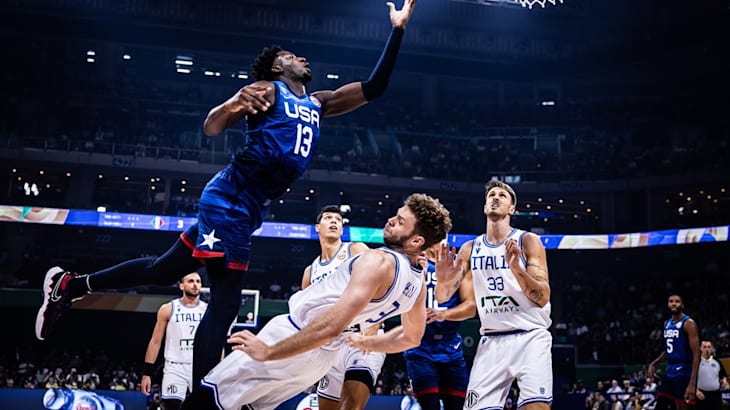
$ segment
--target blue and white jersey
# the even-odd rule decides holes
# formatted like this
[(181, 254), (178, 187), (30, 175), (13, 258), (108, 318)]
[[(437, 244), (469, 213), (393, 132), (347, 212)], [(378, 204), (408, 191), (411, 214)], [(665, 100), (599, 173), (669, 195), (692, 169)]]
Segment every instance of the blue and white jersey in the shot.
[(272, 81), (276, 88), (275, 102), (267, 111), (248, 116), (247, 144), (242, 151), (236, 154), (231, 162), (245, 176), (248, 183), (252, 184), (268, 198), (273, 199), (283, 194), (296, 179), (300, 177), (310, 163), (318, 142), (320, 133), (321, 103), (315, 96), (307, 95), (299, 96), (292, 92), (284, 82)]
[(676, 322), (673, 322), (671, 318), (665, 322), (664, 330), (665, 348), (667, 364), (666, 376), (674, 376), (682, 374), (690, 374), (693, 360), (693, 354), (689, 344), (689, 338), (687, 334), (683, 329), (684, 324), (690, 319), (690, 316), (686, 315)]
[[(432, 361), (441, 363), (456, 360), (463, 356), (462, 351), (462, 338), (459, 332), (461, 321), (453, 321), (445, 320), (441, 322), (435, 321), (426, 325), (425, 333), (419, 346), (405, 351), (403, 354), (406, 359), (417, 358), (427, 359)], [(448, 309), (457, 307), (461, 302), (460, 296), (458, 291), (453, 294), (450, 299), (443, 303), (437, 303), (435, 296), (435, 289), (437, 281), (435, 274), (435, 263), (429, 259), (428, 264), (428, 268), (425, 274), (425, 284), (427, 288), (425, 302), (427, 308), (440, 309)]]
[(187, 306), (182, 303), (180, 298), (170, 301), (171, 307), (170, 317), (166, 328), (164, 357), (166, 361), (192, 364), (193, 348), (193, 342), (196, 331), (201, 319), (207, 308), (207, 302), (200, 301), (194, 306)]
[[(424, 285), (422, 269), (412, 265), (404, 255), (381, 246), (377, 251), (386, 253), (395, 259), (395, 270), (394, 279), (385, 295), (378, 299), (371, 300), (365, 308), (357, 314), (343, 331), (350, 329), (362, 330), (383, 322), (387, 319), (411, 311)], [(305, 326), (324, 313), (335, 304), (347, 287), (351, 276), (352, 265), (362, 254), (351, 257), (341, 263), (335, 271), (317, 284), (296, 293), (289, 299), (289, 316), (294, 325), (300, 328)], [(341, 344), (345, 337), (340, 337), (324, 346), (325, 349), (337, 349)]]
[(321, 262), (321, 255), (314, 260), (310, 266), (309, 277), (310, 275), (310, 285), (314, 284), (322, 280), (335, 271), (338, 266), (344, 261), (351, 256), (350, 251), (350, 242), (343, 242), (338, 250), (332, 258), (325, 262)]
[[(505, 247), (504, 242), (497, 244), (490, 244), (487, 240), (485, 233), (474, 239), (470, 259), (477, 309), (481, 324), (481, 333), (521, 330), (548, 329), (551, 324), (550, 314), (551, 308), (550, 302), (542, 307), (536, 304), (525, 295), (514, 273), (510, 270), (505, 257)], [(519, 246), (522, 250), (522, 238), (526, 232), (518, 229), (514, 229), (506, 238), (516, 238)], [(521, 266), (525, 268), (526, 260), (522, 254)]]

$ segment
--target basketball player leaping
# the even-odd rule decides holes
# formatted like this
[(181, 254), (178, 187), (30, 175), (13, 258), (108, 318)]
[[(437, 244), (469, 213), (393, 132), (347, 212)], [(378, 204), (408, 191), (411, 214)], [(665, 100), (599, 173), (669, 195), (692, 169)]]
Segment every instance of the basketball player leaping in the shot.
[(207, 303), (200, 300), (201, 280), (200, 275), (196, 272), (192, 272), (181, 279), (179, 286), (183, 296), (162, 305), (158, 310), (156, 323), (146, 351), (142, 378), (140, 384), (141, 391), (146, 395), (151, 394), (151, 376), (164, 336), (165, 342), (164, 357), (165, 361), (160, 396), (166, 410), (175, 410), (179, 409), (188, 392), (193, 390), (192, 371), (193, 341), (197, 327), (207, 307)]
[[(458, 258), (461, 274), (453, 275), (437, 268), (437, 300), (443, 301), (456, 291), (462, 278), (472, 281), (482, 334), (474, 359), (465, 400), (465, 409), (503, 409), (511, 384), (516, 380), (519, 388), (518, 408), (528, 410), (549, 409), (552, 401), (552, 361), (551, 356), (552, 338), (548, 330), (550, 324), (550, 292), (545, 249), (537, 235), (514, 228), (509, 223), (516, 206), (516, 194), (510, 186), (497, 180), (486, 184), (484, 211), (487, 218), (486, 233), (464, 244), (459, 251)], [(450, 252), (444, 244), (440, 250), (442, 258)]]
[(220, 360), (219, 353), (224, 347), (228, 328), (240, 309), (240, 293), (248, 266), (252, 232), (259, 228), (272, 200), (283, 194), (308, 166), (318, 143), (321, 118), (347, 113), (382, 95), (385, 91), (395, 64), (402, 37), (415, 5), (416, 0), (405, 0), (401, 10), (388, 2), (390, 19), (393, 29), (380, 58), (367, 81), (349, 83), (333, 91), (322, 91), (307, 95), (306, 84), (313, 78), (307, 59), (276, 47), (266, 48), (257, 58), (252, 68), (257, 81), (244, 87), (228, 100), (211, 110), (205, 121), (204, 130), (207, 135), (216, 135), (244, 118), (248, 124), (248, 144), (232, 158), (231, 164), (211, 179), (202, 192), (197, 223), (181, 235), (180, 239), (162, 257), (135, 259), (95, 273), (81, 276), (58, 267), (50, 268), (44, 281), (44, 300), (36, 318), (36, 337), (44, 340), (59, 317), (71, 304), (93, 290), (106, 289), (121, 289), (150, 284), (168, 285), (179, 279), (180, 273), (196, 270), (204, 259), (210, 283), (211, 301), (195, 336), (193, 363), (194, 380), (199, 380)]
[(363, 350), (396, 353), (419, 344), (424, 331), (426, 317), (425, 306), (425, 289), (422, 270), (416, 265), (421, 251), (445, 237), (451, 227), (449, 213), (439, 201), (423, 194), (411, 194), (394, 216), (389, 219), (383, 230), (384, 247), (374, 250), (367, 250), (344, 261), (325, 279), (293, 295), (289, 301), (289, 314), (277, 316), (267, 323), (257, 336), (247, 330), (234, 334), (229, 340), (239, 345), (200, 382), (205, 388), (197, 389), (184, 402), (183, 409), (205, 410), (210, 409), (238, 410), (245, 404), (257, 410), (269, 410), (307, 388), (323, 377), (345, 350), (343, 344), (348, 337), (360, 335), (359, 330), (380, 324), (388, 318), (400, 315), (402, 325), (386, 333), (368, 337), (369, 344), (356, 346)]

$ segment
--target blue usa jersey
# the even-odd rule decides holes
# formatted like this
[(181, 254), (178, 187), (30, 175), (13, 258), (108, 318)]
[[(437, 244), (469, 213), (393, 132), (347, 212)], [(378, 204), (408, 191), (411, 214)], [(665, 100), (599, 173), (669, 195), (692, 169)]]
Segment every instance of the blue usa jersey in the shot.
[[(462, 357), (462, 336), (458, 333), (460, 326), (460, 322), (446, 320), (441, 322), (435, 321), (427, 325), (420, 346), (408, 350), (404, 352), (405, 359), (414, 358), (422, 358), (441, 363), (453, 361)], [(454, 308), (460, 304), (461, 300), (458, 291), (453, 294), (449, 300), (444, 303), (437, 303), (435, 296), (436, 279), (435, 274), (435, 266), (433, 262), (429, 260), (427, 272), (425, 272), (427, 289), (425, 301), (427, 308), (440, 309)]]
[(273, 199), (283, 194), (296, 179), (300, 177), (309, 164), (317, 145), (320, 133), (321, 103), (315, 96), (305, 95), (299, 96), (292, 92), (284, 82), (274, 81), (276, 95), (274, 104), (265, 112), (248, 116), (247, 144), (242, 151), (236, 154), (233, 159), (233, 165), (245, 176), (246, 180), (268, 198)]
[(682, 374), (690, 374), (693, 358), (693, 354), (689, 344), (689, 339), (687, 333), (683, 330), (683, 326), (690, 317), (686, 315), (676, 322), (672, 322), (671, 318), (666, 321), (664, 329), (665, 348), (667, 364), (667, 376), (671, 377)]

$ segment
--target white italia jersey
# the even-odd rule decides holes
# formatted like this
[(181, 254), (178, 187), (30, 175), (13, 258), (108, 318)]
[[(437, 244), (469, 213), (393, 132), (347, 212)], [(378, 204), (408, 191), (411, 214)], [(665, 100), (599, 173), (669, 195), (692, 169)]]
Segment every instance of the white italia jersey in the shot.
[[(550, 314), (551, 307), (549, 302), (542, 308), (527, 298), (516, 278), (507, 265), (504, 242), (495, 245), (487, 242), (486, 233), (474, 238), (470, 259), (476, 303), (481, 325), (481, 333), (500, 332), (518, 330), (531, 330), (540, 328), (547, 329), (551, 324)], [(522, 238), (526, 232), (518, 229), (514, 229), (507, 237), (517, 239), (518, 245), (522, 250)], [(523, 254), (521, 260), (521, 266), (525, 269), (525, 259)]]
[[(412, 266), (406, 257), (385, 247), (381, 247), (377, 251), (386, 253), (396, 259), (394, 280), (386, 294), (381, 299), (373, 299), (351, 322), (347, 328), (356, 331), (368, 328), (374, 324), (383, 322), (388, 318), (396, 316), (411, 310), (424, 285), (422, 268)], [(337, 302), (349, 283), (352, 264), (361, 255), (357, 255), (345, 260), (325, 279), (305, 289), (294, 294), (289, 301), (289, 311), (290, 319), (296, 327), (302, 328), (319, 316), (323, 314), (333, 305)], [(341, 337), (322, 347), (326, 349), (337, 349), (342, 341)]]
[(330, 274), (345, 260), (350, 257), (350, 242), (342, 242), (338, 250), (329, 261), (323, 262), (321, 260), (321, 255), (316, 258), (310, 266), (310, 285), (319, 282)]
[(200, 301), (194, 306), (185, 306), (179, 298), (171, 301), (171, 308), (170, 317), (166, 328), (164, 357), (166, 361), (178, 363), (192, 363), (193, 351), (193, 340), (199, 323), (207, 307), (207, 302)]

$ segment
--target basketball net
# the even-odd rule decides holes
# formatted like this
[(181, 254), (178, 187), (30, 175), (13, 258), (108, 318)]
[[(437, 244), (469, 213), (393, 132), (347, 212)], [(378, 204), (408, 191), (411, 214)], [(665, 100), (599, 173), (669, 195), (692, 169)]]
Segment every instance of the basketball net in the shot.
[(564, 0), (513, 0), (516, 2), (527, 8), (532, 9), (536, 4), (542, 6), (540, 7), (545, 8), (547, 3), (554, 5), (557, 5), (558, 3), (562, 4)]

